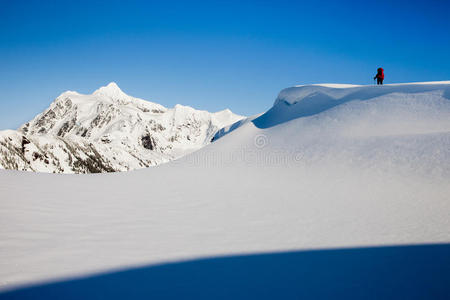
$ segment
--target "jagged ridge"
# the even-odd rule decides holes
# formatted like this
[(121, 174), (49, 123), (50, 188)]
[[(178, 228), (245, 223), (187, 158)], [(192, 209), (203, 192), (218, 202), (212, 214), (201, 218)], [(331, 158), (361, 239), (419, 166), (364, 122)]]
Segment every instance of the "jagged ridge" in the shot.
[(0, 131), (0, 168), (19, 170), (61, 173), (90, 173), (124, 171), (152, 166), (175, 159), (196, 150), (209, 143), (216, 132), (221, 128), (237, 121), (242, 118), (228, 110), (213, 113), (197, 110), (187, 106), (177, 105), (173, 108), (169, 109), (161, 105), (126, 95), (114, 82), (100, 88), (90, 95), (85, 95), (69, 91), (58, 96), (48, 109), (15, 131)]

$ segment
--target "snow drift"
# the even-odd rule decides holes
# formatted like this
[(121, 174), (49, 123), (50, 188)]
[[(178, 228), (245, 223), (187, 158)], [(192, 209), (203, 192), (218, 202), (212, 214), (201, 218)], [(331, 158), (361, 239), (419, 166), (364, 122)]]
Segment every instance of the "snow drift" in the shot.
[(0, 276), (3, 280), (3, 288), (10, 288), (20, 284), (145, 264), (207, 256), (290, 250), (450, 242), (450, 105), (449, 82), (390, 85), (380, 87), (324, 85), (300, 86), (283, 90), (272, 108), (264, 114), (244, 120), (222, 131), (215, 142), (178, 160), (153, 168), (125, 173), (82, 176), (25, 173), (0, 171), (0, 241)]
[[(429, 93), (433, 97), (440, 96), (444, 99), (448, 99), (450, 96), (449, 82), (435, 82), (433, 83), (399, 84), (379, 86), (358, 86), (340, 85), (336, 84), (332, 85), (328, 84), (320, 85), (298, 86), (286, 89), (281, 91), (274, 105), (271, 109), (256, 120), (255, 123), (258, 127), (267, 128), (296, 118), (314, 115), (339, 105), (353, 101), (364, 101), (389, 97), (393, 98), (392, 103), (397, 99), (403, 99), (407, 95), (422, 93)], [(430, 100), (434, 103), (435, 99), (430, 99), (425, 95), (416, 97), (424, 101)], [(404, 107), (409, 113), (410, 108)]]

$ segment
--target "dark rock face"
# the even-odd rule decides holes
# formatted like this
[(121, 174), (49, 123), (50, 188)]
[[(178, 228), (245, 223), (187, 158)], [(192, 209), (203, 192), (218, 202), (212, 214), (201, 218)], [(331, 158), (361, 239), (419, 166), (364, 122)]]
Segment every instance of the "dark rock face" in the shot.
[(22, 138), (22, 144), (21, 142), (22, 150), (22, 154), (26, 153), (25, 152), (25, 148), (27, 144), (30, 144), (30, 142), (24, 135)]
[(34, 152), (32, 156), (33, 158), (33, 160), (42, 159), (42, 155), (36, 152)]
[(151, 134), (148, 134), (141, 137), (142, 146), (146, 149), (150, 150), (154, 150), (155, 148), (155, 143), (153, 139), (150, 135)]
[(76, 120), (72, 120), (68, 122), (65, 122), (58, 132), (57, 135), (57, 136), (62, 137), (66, 136), (64, 135), (66, 134), (72, 130), (75, 125)]
[(22, 130), (24, 134), (27, 134), (29, 129), (30, 123), (26, 123), (23, 127)]
[[(70, 153), (71, 167), (73, 172), (78, 173), (101, 173), (114, 172), (116, 171), (111, 165), (107, 158), (101, 155), (97, 150), (94, 145), (90, 144), (84, 145), (72, 145), (68, 142), (64, 141), (68, 153)], [(84, 154), (84, 158), (80, 156), (80, 153)]]
[(48, 129), (52, 128), (55, 124), (55, 121), (57, 117), (56, 113), (52, 110), (50, 109), (37, 121), (35, 126), (38, 127), (40, 127), (39, 133), (46, 133)]

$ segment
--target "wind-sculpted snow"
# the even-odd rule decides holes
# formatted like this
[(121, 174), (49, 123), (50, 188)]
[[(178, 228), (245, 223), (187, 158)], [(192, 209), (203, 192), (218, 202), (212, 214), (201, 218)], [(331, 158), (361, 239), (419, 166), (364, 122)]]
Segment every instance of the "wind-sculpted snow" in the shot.
[(68, 91), (59, 96), (48, 109), (20, 128), (17, 132), (7, 131), (0, 133), (0, 167), (9, 169), (61, 173), (91, 173), (123, 171), (152, 166), (175, 159), (200, 148), (208, 144), (219, 129), (242, 118), (227, 110), (215, 113), (211, 113), (179, 105), (172, 109), (168, 109), (158, 104), (128, 96), (113, 82), (99, 89), (91, 95), (82, 95), (76, 92)]
[[(148, 169), (112, 174), (70, 176), (0, 171), (0, 242), (0, 276), (4, 290), (26, 283), (156, 263), (222, 255), (298, 250), (390, 245), (408, 245), (450, 242), (450, 120), (449, 82), (434, 84), (406, 85), (375, 87), (307, 87), (309, 91), (322, 91), (314, 96), (294, 97), (303, 87), (291, 88), (293, 102), (277, 101), (274, 107), (262, 116), (243, 121), (214, 142), (197, 151), (172, 162)], [(440, 274), (430, 273), (431, 278)]]
[(422, 93), (439, 93), (444, 99), (450, 99), (450, 81), (445, 82), (408, 84), (399, 84), (379, 86), (368, 86), (342, 87), (322, 85), (312, 85), (292, 87), (281, 91), (272, 108), (260, 117), (254, 120), (255, 125), (261, 128), (267, 128), (297, 118), (314, 115), (339, 105), (353, 101), (366, 101), (392, 94), (397, 94), (397, 98), (401, 99), (404, 95)]
[[(244, 119), (223, 128), (213, 137), (215, 141), (228, 133), (251, 121), (259, 128), (269, 128), (295, 119), (317, 115), (333, 108), (351, 102), (345, 109), (350, 110), (353, 102), (387, 99), (382, 105), (389, 112), (389, 105), (397, 106), (397, 111), (390, 114), (394, 117), (396, 113), (409, 114), (414, 112), (422, 125), (427, 122), (436, 123), (432, 115), (422, 118), (421, 113), (433, 112), (440, 113), (439, 120), (447, 119), (448, 107), (448, 101), (450, 97), (450, 81), (397, 84), (379, 86), (363, 86), (344, 84), (328, 84), (306, 85), (297, 86), (285, 89), (280, 92), (273, 106), (265, 113)], [(386, 130), (386, 134), (397, 134), (395, 124), (393, 128)], [(416, 103), (421, 107), (415, 110), (414, 103), (408, 103), (408, 101), (414, 102), (416, 98), (423, 103)], [(411, 123), (410, 132), (418, 127)], [(383, 126), (384, 122), (378, 122), (377, 126)], [(403, 106), (395, 101), (404, 101)], [(398, 118), (399, 122), (403, 122), (402, 118)], [(440, 108), (445, 111), (439, 112)], [(357, 117), (357, 113), (352, 116)]]

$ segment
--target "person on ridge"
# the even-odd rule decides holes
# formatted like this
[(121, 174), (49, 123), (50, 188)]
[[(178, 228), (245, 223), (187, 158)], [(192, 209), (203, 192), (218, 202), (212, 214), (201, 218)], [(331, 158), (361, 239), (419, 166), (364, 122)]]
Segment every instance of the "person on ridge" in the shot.
[(377, 69), (377, 73), (375, 77), (374, 76), (374, 80), (377, 79), (377, 85), (381, 85), (383, 84), (384, 76), (384, 72), (383, 67), (382, 69), (381, 67)]

